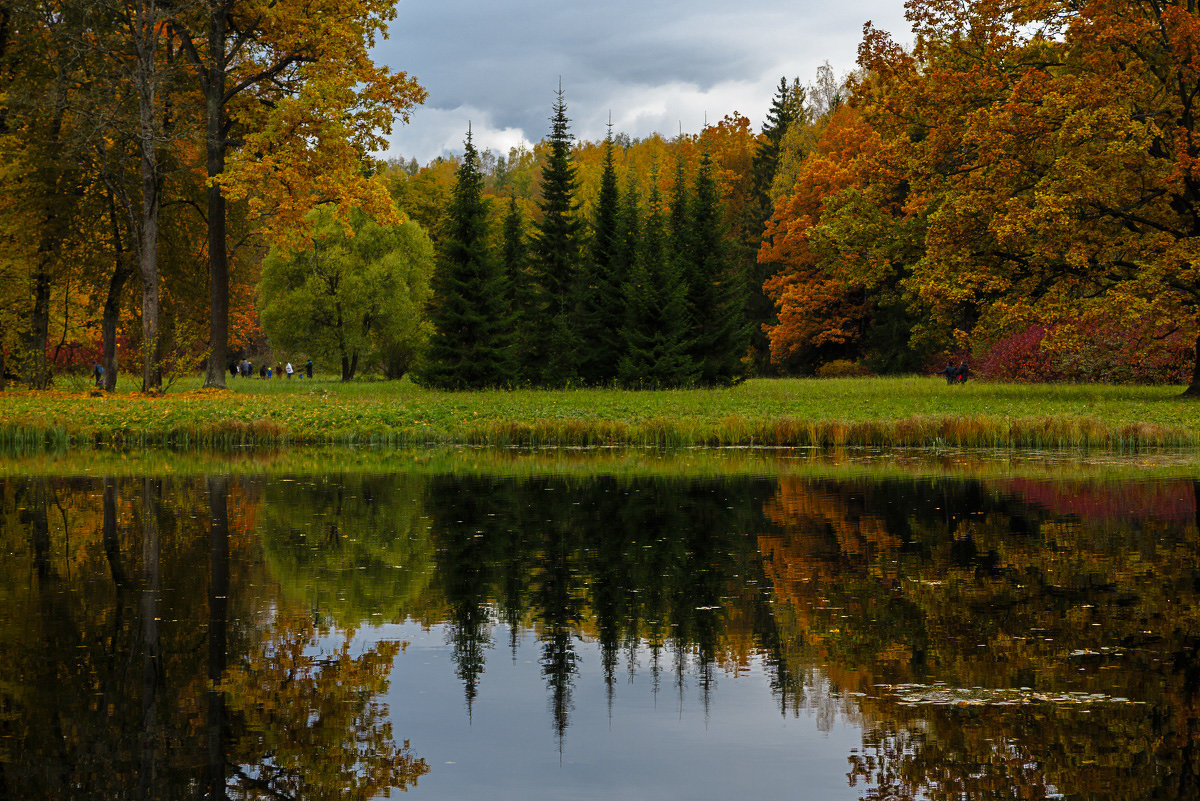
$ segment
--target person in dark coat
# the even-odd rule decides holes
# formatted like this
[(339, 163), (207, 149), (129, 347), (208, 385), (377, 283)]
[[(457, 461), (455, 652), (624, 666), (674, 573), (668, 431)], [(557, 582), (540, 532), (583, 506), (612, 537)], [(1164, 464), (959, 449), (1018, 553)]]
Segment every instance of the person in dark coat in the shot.
[(313, 376), (313, 364), (310, 358), (306, 364), (306, 372), (307, 378), (311, 379)]
[(966, 361), (957, 366), (949, 364), (936, 374), (945, 376), (948, 384), (965, 383), (969, 375), (969, 370)]

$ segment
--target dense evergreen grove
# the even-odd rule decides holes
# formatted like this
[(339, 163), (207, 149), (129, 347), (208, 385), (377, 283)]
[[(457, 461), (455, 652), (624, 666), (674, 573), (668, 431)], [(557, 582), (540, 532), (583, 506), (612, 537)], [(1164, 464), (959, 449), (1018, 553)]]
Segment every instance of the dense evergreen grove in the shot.
[(670, 208), (664, 208), (658, 186), (658, 164), (651, 166), (648, 208), (641, 208), (636, 179), (631, 175), (622, 196), (615, 161), (616, 140), (611, 133), (604, 142), (598, 190), (590, 212), (583, 210), (564, 95), (560, 90), (554, 108), (536, 202), (537, 220), (525, 233), (515, 197), (511, 196), (498, 247), (487, 229), (493, 225), (480, 168), (480, 156), (468, 135), (440, 225), (442, 235), (431, 306), (432, 338), (421, 380), (444, 388), (619, 385), (636, 388), (727, 385), (746, 377), (750, 329), (745, 284), (727, 244), (727, 225), (709, 154), (703, 144), (692, 182), (681, 150), (676, 153)]

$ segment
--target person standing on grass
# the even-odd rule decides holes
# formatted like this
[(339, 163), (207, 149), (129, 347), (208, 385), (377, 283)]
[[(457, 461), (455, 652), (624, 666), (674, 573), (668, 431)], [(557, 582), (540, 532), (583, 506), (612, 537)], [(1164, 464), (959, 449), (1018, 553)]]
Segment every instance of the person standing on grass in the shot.
[(93, 373), (94, 380), (97, 387), (103, 387), (103, 380), (104, 368), (98, 361), (94, 362)]
[(288, 380), (291, 378), (294, 371), (293, 366), (289, 361), (286, 365), (285, 369)]
[(313, 376), (313, 364), (311, 359), (309, 359), (306, 364), (306, 374), (308, 379), (311, 379)]

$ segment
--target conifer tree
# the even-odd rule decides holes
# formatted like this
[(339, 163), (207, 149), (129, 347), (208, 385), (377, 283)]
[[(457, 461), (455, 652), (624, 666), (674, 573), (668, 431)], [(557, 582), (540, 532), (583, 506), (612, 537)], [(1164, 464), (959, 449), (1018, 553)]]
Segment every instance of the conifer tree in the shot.
[(753, 211), (759, 220), (759, 230), (772, 212), (771, 188), (777, 171), (784, 137), (791, 126), (801, 118), (804, 112), (805, 91), (794, 78), (790, 86), (785, 78), (781, 78), (763, 126), (758, 148), (754, 155), (751, 167), (753, 180), (753, 201), (756, 207)]
[(527, 320), (539, 349), (535, 355), (544, 368), (541, 375), (541, 383), (556, 385), (568, 383), (575, 378), (580, 340), (573, 326), (573, 304), (577, 296), (575, 288), (582, 258), (581, 243), (581, 224), (578, 215), (576, 171), (569, 158), (572, 140), (562, 88), (557, 93), (550, 135), (547, 140), (549, 152), (540, 183), (542, 197), (539, 204), (543, 216), (534, 234), (532, 259), (538, 296), (532, 320)]
[(751, 344), (754, 354), (754, 369), (760, 374), (770, 372), (770, 349), (762, 326), (775, 321), (775, 306), (763, 289), (763, 283), (779, 270), (777, 265), (758, 263), (757, 256), (765, 226), (773, 211), (771, 188), (776, 177), (783, 139), (789, 129), (804, 116), (805, 91), (796, 78), (790, 85), (785, 77), (781, 77), (759, 139), (759, 145), (752, 161), (752, 185), (750, 197), (745, 207), (746, 222), (744, 228), (751, 235), (738, 259), (742, 264), (743, 282), (746, 288), (746, 316), (751, 328)]
[(690, 280), (695, 253), (691, 237), (692, 231), (689, 222), (687, 179), (683, 153), (681, 146), (677, 151), (674, 181), (670, 203), (670, 232), (669, 243), (671, 258), (677, 262), (679, 271), (686, 280)]
[(538, 349), (534, 341), (533, 328), (529, 321), (534, 317), (536, 305), (535, 289), (530, 271), (528, 246), (522, 215), (515, 198), (510, 196), (509, 208), (503, 222), (501, 262), (507, 281), (508, 293), (506, 300), (510, 313), (512, 338), (514, 345), (513, 361), (514, 382), (520, 384), (531, 384), (540, 380), (542, 365), (534, 359)]
[(639, 194), (635, 175), (630, 171), (624, 197), (619, 203), (616, 238), (613, 260), (617, 270), (626, 277), (631, 274), (640, 247), (641, 225), (641, 210)]
[(627, 313), (623, 334), (626, 350), (619, 363), (618, 379), (625, 386), (643, 388), (686, 386), (696, 382), (697, 370), (689, 355), (686, 287), (678, 270), (678, 262), (667, 254), (665, 225), (657, 185), (657, 171), (652, 169), (648, 212), (637, 260), (625, 288)]
[(745, 318), (746, 293), (742, 281), (728, 255), (726, 230), (709, 154), (706, 149), (701, 155), (689, 217), (692, 274), (689, 283), (689, 304), (692, 323), (691, 355), (699, 370), (699, 383), (710, 385), (731, 383), (744, 377), (745, 371), (741, 361), (748, 348), (750, 331)]
[(596, 385), (608, 383), (616, 378), (618, 362), (622, 351), (620, 331), (624, 321), (624, 302), (622, 287), (626, 276), (618, 259), (620, 201), (613, 155), (611, 126), (605, 142), (604, 162), (589, 251), (578, 284), (579, 294), (576, 309), (579, 346), (578, 375), (585, 384)]
[(468, 130), (463, 159), (459, 167), (447, 224), (432, 283), (434, 296), (431, 306), (431, 319), (434, 331), (423, 376), (426, 381), (437, 386), (458, 389), (505, 385), (511, 381), (510, 352), (510, 321), (505, 274), (488, 247), (488, 203), (482, 196), (483, 178), (479, 169), (479, 158)]

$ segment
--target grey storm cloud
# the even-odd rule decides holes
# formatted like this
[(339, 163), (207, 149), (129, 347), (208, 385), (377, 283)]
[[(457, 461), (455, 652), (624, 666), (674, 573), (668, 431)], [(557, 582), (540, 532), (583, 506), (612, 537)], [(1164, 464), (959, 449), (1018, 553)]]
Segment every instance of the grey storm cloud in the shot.
[(459, 148), (469, 119), (479, 145), (503, 150), (515, 143), (536, 141), (545, 135), (556, 90), (561, 79), (575, 135), (589, 140), (602, 137), (607, 116), (636, 127), (623, 131), (638, 138), (656, 132), (698, 131), (706, 114), (713, 120), (737, 110), (759, 125), (779, 80), (786, 75), (810, 82), (819, 66), (828, 60), (839, 75), (851, 70), (863, 23), (869, 19), (907, 41), (902, 0), (869, 0), (836, 4), (806, 0), (743, 0), (737, 3), (696, 0), (587, 2), (532, 0), (493, 2), (486, 0), (400, 0), (387, 40), (377, 44), (375, 60), (414, 75), (429, 91), (429, 98), (409, 124), (394, 131), (392, 155), (416, 156), (419, 161)]

